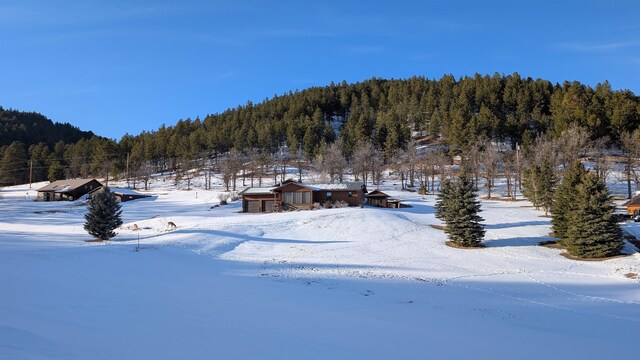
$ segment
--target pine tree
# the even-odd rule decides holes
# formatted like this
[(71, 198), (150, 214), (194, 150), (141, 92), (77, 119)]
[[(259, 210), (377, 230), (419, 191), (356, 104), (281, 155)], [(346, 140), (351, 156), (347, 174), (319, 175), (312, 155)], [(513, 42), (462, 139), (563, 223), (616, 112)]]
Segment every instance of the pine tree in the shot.
[(576, 188), (581, 182), (586, 173), (584, 166), (580, 161), (575, 161), (572, 165), (566, 172), (559, 186), (557, 187), (550, 210), (552, 215), (551, 224), (552, 222), (553, 235), (561, 240), (566, 238), (569, 220), (569, 213), (575, 209), (576, 201)]
[(553, 202), (554, 191), (556, 180), (553, 170), (550, 163), (545, 160), (540, 168), (539, 179), (539, 201), (540, 205), (545, 212), (545, 216), (547, 216)]
[(451, 214), (451, 210), (449, 209), (449, 205), (451, 201), (452, 195), (454, 188), (453, 184), (449, 179), (445, 179), (441, 182), (440, 191), (437, 197), (437, 201), (435, 207), (435, 217), (447, 223), (447, 220)]
[(541, 171), (537, 165), (533, 164), (529, 168), (524, 171), (522, 182), (522, 192), (525, 197), (530, 201), (537, 210), (540, 208), (540, 191), (539, 186), (540, 182), (539, 180)]
[(18, 141), (16, 141), (7, 147), (0, 162), (0, 184), (11, 185), (16, 185), (26, 183), (28, 180), (28, 156), (24, 144)]
[(48, 180), (51, 182), (64, 179), (64, 169), (63, 169), (58, 161), (53, 161), (50, 166), (48, 172)]
[(532, 164), (524, 173), (522, 185), (523, 189), (522, 190), (525, 197), (532, 202), (534, 206), (537, 210), (541, 208), (545, 211), (546, 216), (553, 202), (555, 179), (552, 167), (548, 161), (544, 161), (542, 166)]
[(587, 173), (583, 178), (582, 183), (578, 185), (575, 200), (575, 209), (569, 213), (569, 220), (566, 238), (562, 243), (571, 255), (584, 258), (598, 258), (618, 255), (623, 246), (622, 233), (620, 228), (613, 216), (614, 208), (610, 194), (604, 182), (592, 173)]
[(472, 182), (466, 177), (462, 176), (457, 181), (443, 185), (443, 190), (441, 198), (436, 207), (438, 217), (444, 220), (447, 226), (445, 230), (450, 240), (457, 245), (467, 247), (475, 247), (479, 246), (484, 236), (484, 227), (481, 223), (483, 220), (478, 214), (481, 210), (474, 191)]
[(121, 206), (117, 201), (115, 196), (107, 186), (103, 191), (99, 191), (94, 194), (91, 199), (88, 206), (88, 212), (85, 216), (85, 220), (84, 229), (91, 235), (100, 240), (107, 240), (117, 235), (113, 230), (122, 225), (121, 212), (122, 214)]

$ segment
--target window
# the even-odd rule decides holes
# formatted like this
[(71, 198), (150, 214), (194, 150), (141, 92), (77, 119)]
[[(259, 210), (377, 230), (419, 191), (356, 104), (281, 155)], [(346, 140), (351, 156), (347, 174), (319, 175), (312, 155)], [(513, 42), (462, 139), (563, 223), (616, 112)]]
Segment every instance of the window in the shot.
[(293, 192), (285, 192), (284, 195), (284, 202), (289, 204), (293, 203)]
[(302, 202), (302, 196), (301, 192), (294, 192), (293, 195), (293, 202), (294, 204), (298, 204)]
[(353, 197), (353, 192), (349, 191), (348, 193), (348, 197)]
[(332, 200), (332, 194), (331, 192), (327, 192), (326, 195), (326, 199), (328, 200)]
[(312, 202), (311, 199), (311, 192), (304, 192), (302, 193), (303, 197), (303, 203), (308, 204), (310, 204)]

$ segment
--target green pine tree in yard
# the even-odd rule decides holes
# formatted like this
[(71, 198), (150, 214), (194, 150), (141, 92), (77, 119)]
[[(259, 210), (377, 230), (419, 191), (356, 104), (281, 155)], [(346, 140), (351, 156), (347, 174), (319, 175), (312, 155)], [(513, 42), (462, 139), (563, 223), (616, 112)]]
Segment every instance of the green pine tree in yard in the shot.
[(84, 229), (91, 235), (100, 240), (108, 240), (116, 235), (115, 229), (122, 225), (121, 211), (121, 206), (117, 201), (115, 195), (111, 192), (109, 188), (105, 188), (103, 191), (99, 191), (94, 194), (89, 202), (87, 215), (85, 213), (85, 220)]
[(584, 166), (580, 161), (575, 161), (572, 165), (566, 172), (561, 182), (555, 192), (550, 210), (552, 215), (551, 224), (552, 222), (553, 235), (561, 241), (566, 238), (569, 221), (569, 213), (575, 209), (576, 201), (576, 188), (582, 181), (586, 173)]
[(446, 179), (441, 182), (439, 195), (438, 193), (437, 197), (437, 201), (435, 207), (435, 217), (445, 222), (446, 223), (448, 218), (451, 213), (448, 207), (451, 201), (454, 186), (450, 180)]
[(484, 227), (480, 222), (484, 220), (477, 214), (481, 211), (480, 204), (477, 199), (472, 182), (467, 177), (463, 176), (455, 181), (443, 184), (441, 198), (436, 206), (437, 216), (446, 223), (446, 232), (451, 242), (457, 245), (465, 247), (478, 247), (483, 239), (485, 231)]
[(553, 201), (555, 184), (556, 184), (556, 179), (551, 165), (548, 161), (544, 161), (540, 169), (539, 177), (538, 179), (540, 183), (539, 186), (539, 197), (538, 197), (540, 205), (545, 212), (545, 216), (548, 216), (548, 213), (552, 205)]
[(525, 197), (530, 201), (537, 210), (540, 208), (540, 188), (539, 190), (540, 179), (539, 181), (541, 171), (539, 166), (532, 164), (529, 168), (524, 171), (522, 182), (522, 192)]
[(576, 187), (575, 207), (568, 215), (568, 227), (566, 237), (563, 241), (563, 245), (571, 255), (583, 258), (599, 258), (613, 256), (619, 254), (623, 246), (623, 239), (621, 230), (613, 216), (614, 208), (610, 194), (604, 182), (592, 173), (588, 173), (583, 176), (582, 183)]
[(541, 208), (545, 211), (545, 217), (552, 206), (554, 192), (555, 178), (551, 164), (545, 160), (541, 166), (534, 164), (531, 165), (529, 169), (525, 170), (522, 184), (524, 196), (532, 203), (537, 210)]

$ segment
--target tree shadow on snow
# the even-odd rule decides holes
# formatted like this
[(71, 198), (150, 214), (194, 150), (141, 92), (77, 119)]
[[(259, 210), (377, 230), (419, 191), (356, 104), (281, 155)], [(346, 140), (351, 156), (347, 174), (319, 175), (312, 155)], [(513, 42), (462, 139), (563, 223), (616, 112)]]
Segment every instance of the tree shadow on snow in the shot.
[(539, 243), (543, 241), (556, 240), (555, 238), (548, 236), (541, 236), (537, 237), (518, 237), (498, 239), (493, 239), (484, 241), (483, 243), (487, 248), (496, 247), (510, 247), (533, 246), (538, 246)]
[(485, 229), (502, 229), (520, 227), (534, 226), (543, 225), (550, 225), (550, 220), (541, 220), (537, 221), (529, 221), (519, 222), (507, 223), (491, 224), (487, 224), (485, 225)]

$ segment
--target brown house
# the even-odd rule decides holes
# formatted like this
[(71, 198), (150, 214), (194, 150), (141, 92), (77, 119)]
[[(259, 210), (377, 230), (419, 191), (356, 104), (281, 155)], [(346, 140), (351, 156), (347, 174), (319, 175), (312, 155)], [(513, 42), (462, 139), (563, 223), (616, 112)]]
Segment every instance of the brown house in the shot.
[(333, 184), (326, 184), (306, 185), (294, 181), (288, 180), (275, 187), (267, 188), (250, 188), (246, 189), (240, 193), (243, 199), (243, 212), (249, 212), (253, 213), (262, 212), (269, 212), (298, 209), (307, 210), (312, 209), (314, 203), (326, 204), (327, 203), (335, 203), (339, 201), (343, 201), (350, 206), (358, 206), (364, 204), (364, 195), (366, 192), (366, 188), (363, 182), (353, 182)]
[(71, 180), (61, 180), (55, 181), (37, 190), (37, 200), (42, 201), (61, 201), (66, 200), (71, 201), (76, 200), (82, 196), (98, 188), (102, 187), (102, 184), (95, 179), (73, 179)]
[(381, 191), (376, 189), (366, 195), (366, 200), (368, 205), (377, 207), (392, 208), (400, 208), (400, 201), (396, 199), (392, 199), (389, 195)]
[(625, 204), (627, 207), (627, 214), (634, 216), (639, 216), (640, 214), (640, 194), (637, 194), (637, 195), (630, 200), (630, 201)]

